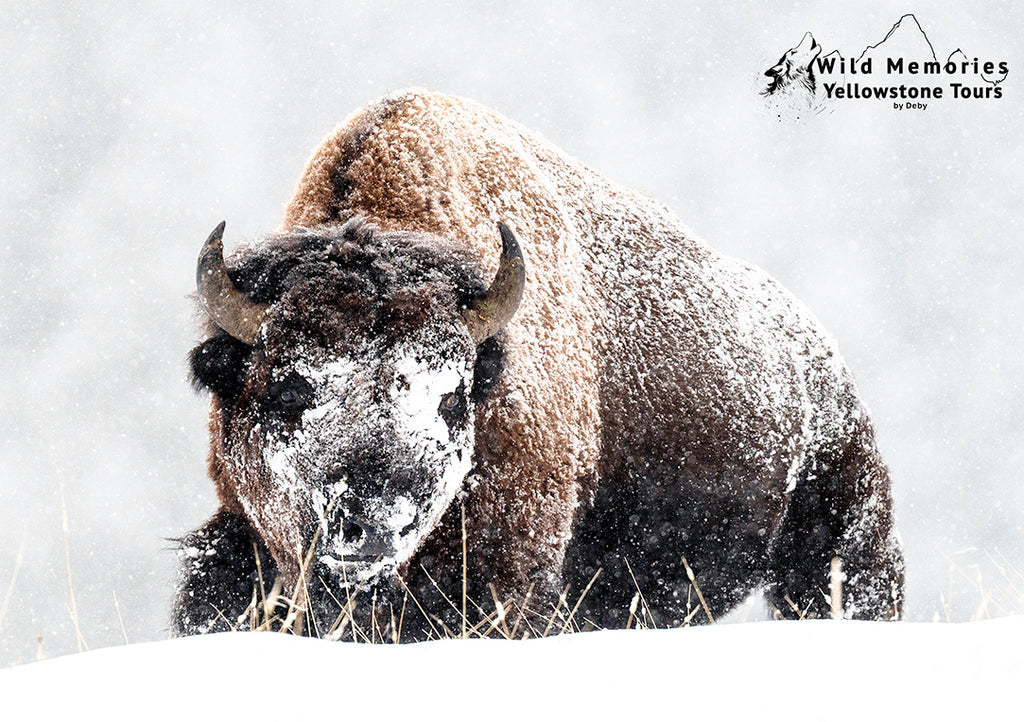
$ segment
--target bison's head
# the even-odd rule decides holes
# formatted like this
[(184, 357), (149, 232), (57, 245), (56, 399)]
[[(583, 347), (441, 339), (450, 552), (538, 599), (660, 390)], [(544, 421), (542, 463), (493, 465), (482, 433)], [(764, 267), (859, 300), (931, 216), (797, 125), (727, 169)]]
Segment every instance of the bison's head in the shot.
[(332, 230), (303, 230), (271, 237), (250, 248), (228, 269), (222, 256), (222, 223), (208, 239), (199, 258), (197, 281), (200, 300), (217, 328), (191, 355), (194, 380), (216, 394), (212, 422), (214, 468), (282, 567), (294, 574), (308, 559), (318, 575), (341, 585), (365, 585), (394, 574), (409, 560), (455, 499), (471, 469), (474, 450), (474, 405), (493, 378), (501, 350), (493, 336), (513, 317), (522, 296), (526, 273), (515, 236), (499, 223), (504, 247), (497, 276), (489, 286), (482, 281), (474, 260), (439, 237), (413, 233), (383, 233), (354, 220)]

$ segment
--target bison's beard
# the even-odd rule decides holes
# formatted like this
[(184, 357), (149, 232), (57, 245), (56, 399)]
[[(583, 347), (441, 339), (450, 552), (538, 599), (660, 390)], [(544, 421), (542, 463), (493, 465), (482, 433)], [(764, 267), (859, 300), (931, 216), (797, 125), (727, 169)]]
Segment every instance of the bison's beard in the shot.
[(347, 582), (341, 574), (319, 564), (311, 573), (307, 582), (305, 610), (308, 620), (306, 634), (339, 641), (374, 642), (400, 642), (404, 620), (405, 585), (393, 568), (357, 586)]
[[(461, 568), (450, 564), (438, 563), (437, 550), (431, 547), (416, 555), (405, 564), (385, 567), (380, 573), (358, 585), (348, 582), (348, 575), (322, 564), (315, 564), (307, 576), (305, 605), (308, 621), (304, 634), (344, 641), (397, 643), (458, 636), (463, 621), (463, 612), (459, 604), (459, 592), (462, 582)], [(474, 604), (469, 604), (466, 621), (473, 626), (481, 620)], [(481, 590), (471, 584), (469, 599), (480, 599)]]

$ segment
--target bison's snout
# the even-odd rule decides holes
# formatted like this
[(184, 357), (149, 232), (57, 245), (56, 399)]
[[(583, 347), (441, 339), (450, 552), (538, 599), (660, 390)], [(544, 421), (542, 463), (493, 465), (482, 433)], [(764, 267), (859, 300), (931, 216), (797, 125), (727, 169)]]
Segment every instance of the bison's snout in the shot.
[(367, 561), (372, 562), (379, 558), (393, 556), (395, 549), (389, 533), (367, 515), (354, 509), (335, 509), (327, 519), (324, 543), (344, 555), (344, 561)]
[(372, 562), (382, 558), (388, 558), (394, 556), (396, 550), (390, 534), (386, 534), (367, 520), (350, 516), (343, 519), (341, 523), (340, 534), (345, 549), (350, 551), (345, 556), (345, 561), (360, 562)]
[(398, 551), (397, 547), (414, 528), (419, 515), (414, 513), (410, 519), (403, 518), (396, 520), (401, 523), (401, 528), (396, 528), (395, 517), (380, 518), (354, 498), (348, 505), (340, 505), (327, 513), (321, 543), (327, 554), (338, 562), (353, 563), (372, 563), (376, 561), (393, 559)]

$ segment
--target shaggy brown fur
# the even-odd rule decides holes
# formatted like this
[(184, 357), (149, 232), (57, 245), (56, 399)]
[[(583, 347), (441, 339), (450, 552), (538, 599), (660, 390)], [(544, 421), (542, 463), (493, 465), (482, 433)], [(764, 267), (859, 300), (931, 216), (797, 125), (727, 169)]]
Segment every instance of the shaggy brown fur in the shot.
[[(483, 600), (490, 582), (502, 597), (548, 604), (568, 582), (576, 594), (602, 569), (580, 613), (601, 626), (623, 625), (637, 585), (659, 623), (679, 623), (689, 615), (692, 589), (681, 560), (687, 558), (714, 616), (723, 613), (760, 586), (783, 615), (825, 613), (829, 562), (838, 555), (846, 568), (845, 613), (849, 617), (898, 619), (902, 602), (903, 561), (892, 515), (890, 485), (865, 408), (833, 342), (804, 307), (762, 271), (717, 254), (690, 234), (671, 212), (647, 196), (619, 187), (502, 116), (463, 99), (412, 90), (391, 95), (357, 112), (321, 144), (306, 168), (287, 208), (282, 231), (330, 226), (358, 214), (386, 231), (418, 231), (454, 240), (488, 279), (498, 264), (493, 225), (501, 219), (514, 229), (524, 250), (528, 279), (524, 301), (502, 334), (503, 368), (476, 407), (475, 485), (465, 498), (470, 592)], [(461, 578), (460, 510), (454, 505), (402, 573), (412, 591), (434, 598), (437, 586), (457, 600)], [(225, 401), (215, 395), (211, 420), (210, 474), (217, 484), (223, 511), (245, 516), (236, 481), (224, 466)], [(264, 538), (285, 573), (296, 565), (284, 548)], [(426, 605), (443, 616), (443, 603)]]

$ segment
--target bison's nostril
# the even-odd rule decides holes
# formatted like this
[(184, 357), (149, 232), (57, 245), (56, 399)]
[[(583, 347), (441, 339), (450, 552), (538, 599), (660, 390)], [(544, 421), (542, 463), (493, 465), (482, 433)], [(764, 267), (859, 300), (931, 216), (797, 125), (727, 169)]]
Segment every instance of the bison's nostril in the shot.
[(364, 535), (363, 527), (353, 519), (347, 517), (342, 524), (342, 533), (344, 542), (351, 544), (360, 541)]
[(418, 514), (416, 514), (411, 522), (400, 530), (399, 535), (403, 537), (415, 530), (418, 519)]

